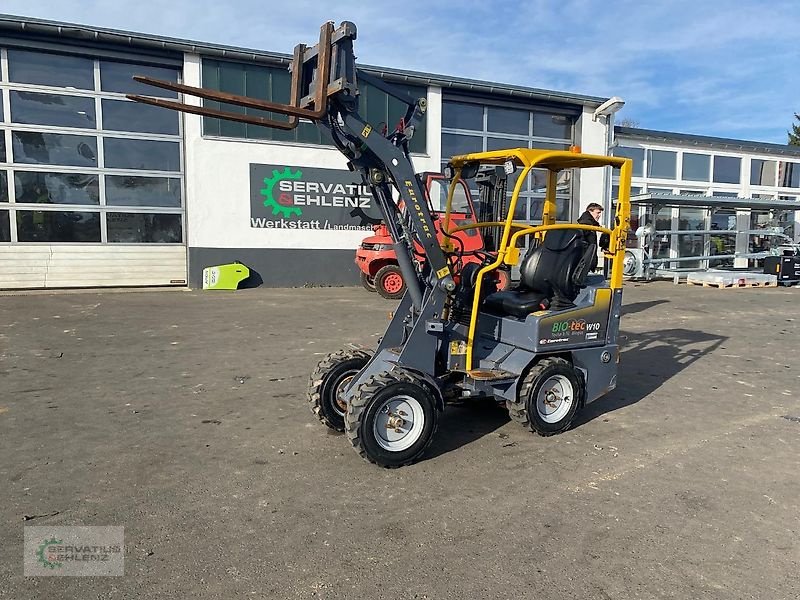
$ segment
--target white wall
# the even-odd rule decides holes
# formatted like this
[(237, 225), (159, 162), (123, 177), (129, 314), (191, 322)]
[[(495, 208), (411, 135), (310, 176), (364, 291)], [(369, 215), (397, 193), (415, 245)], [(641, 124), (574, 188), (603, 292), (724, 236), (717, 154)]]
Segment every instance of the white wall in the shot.
[[(609, 198), (611, 173), (610, 168), (594, 168), (580, 170), (580, 181), (576, 203), (573, 207), (573, 215), (577, 218), (589, 203), (596, 202), (602, 205), (606, 208), (602, 217), (608, 217), (610, 204)], [(607, 123), (610, 119), (602, 117), (592, 121), (593, 108), (584, 107), (583, 113), (577, 121), (576, 125), (579, 129), (579, 136), (581, 151), (588, 154), (606, 155), (608, 148), (608, 127)]]
[[(235, 248), (355, 249), (367, 233), (362, 231), (308, 230), (287, 230), (256, 228), (250, 227), (250, 163), (282, 164), (347, 170), (345, 157), (337, 149), (288, 143), (251, 140), (227, 140), (202, 138), (201, 116), (184, 114), (185, 150), (187, 239), (190, 247)], [(441, 92), (433, 90), (429, 93), (428, 128), (427, 145), (430, 155), (414, 157), (413, 162), (416, 170), (439, 170), (441, 102)], [(184, 77), (186, 85), (201, 86), (201, 65), (199, 55), (186, 54), (184, 65)], [(200, 100), (194, 97), (185, 97), (185, 102), (200, 105)]]

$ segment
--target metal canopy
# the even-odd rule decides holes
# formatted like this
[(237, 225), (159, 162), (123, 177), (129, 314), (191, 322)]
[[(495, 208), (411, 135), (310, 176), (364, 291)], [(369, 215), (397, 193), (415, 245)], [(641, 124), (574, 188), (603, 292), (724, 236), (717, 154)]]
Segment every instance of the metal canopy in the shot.
[(741, 209), (750, 208), (800, 210), (800, 202), (791, 200), (752, 198), (726, 197), (698, 195), (656, 193), (645, 193), (630, 197), (631, 204), (653, 204), (665, 206), (709, 207), (726, 208), (737, 208)]

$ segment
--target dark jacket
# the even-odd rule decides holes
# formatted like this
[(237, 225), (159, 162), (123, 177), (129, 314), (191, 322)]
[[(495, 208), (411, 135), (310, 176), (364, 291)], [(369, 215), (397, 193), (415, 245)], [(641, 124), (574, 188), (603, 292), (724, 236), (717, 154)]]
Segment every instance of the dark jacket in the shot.
[[(595, 249), (591, 259), (590, 271), (592, 271), (596, 268), (598, 263), (597, 250), (598, 241), (597, 236), (597, 232), (583, 230), (581, 232), (588, 246), (594, 246)], [(577, 223), (579, 224), (599, 227), (600, 225), (588, 211), (586, 211), (578, 218)], [(607, 249), (608, 243), (606, 234), (601, 234), (600, 245), (605, 249)]]

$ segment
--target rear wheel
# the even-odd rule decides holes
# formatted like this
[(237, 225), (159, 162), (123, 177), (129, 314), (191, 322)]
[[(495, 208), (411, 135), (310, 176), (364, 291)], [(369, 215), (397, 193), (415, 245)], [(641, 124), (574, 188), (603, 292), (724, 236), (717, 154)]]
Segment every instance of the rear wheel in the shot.
[(438, 425), (438, 411), (434, 395), (420, 378), (406, 371), (396, 369), (389, 373), (381, 373), (371, 377), (359, 387), (347, 408), (345, 419), (346, 432), (355, 450), (368, 461), (388, 468), (398, 467), (411, 464), (421, 457), (431, 442)]
[(343, 432), (345, 428), (344, 420), (347, 404), (343, 397), (343, 393), (348, 383), (367, 363), (372, 358), (368, 351), (360, 349), (343, 349), (328, 355), (320, 361), (311, 375), (308, 383), (307, 398), (312, 411), (322, 423), (334, 430)]
[(362, 271), (360, 277), (361, 283), (363, 287), (367, 290), (371, 292), (376, 292), (375, 282), (375, 278), (370, 276)]
[(512, 419), (526, 426), (538, 434), (544, 436), (554, 435), (565, 431), (569, 428), (577, 412), (582, 405), (585, 391), (581, 376), (569, 361), (554, 357), (543, 359), (534, 365), (526, 375), (520, 385), (517, 402), (506, 402)]
[(389, 299), (399, 299), (405, 294), (406, 286), (400, 268), (394, 264), (389, 264), (378, 270), (375, 276), (374, 281), (377, 292), (383, 297)]

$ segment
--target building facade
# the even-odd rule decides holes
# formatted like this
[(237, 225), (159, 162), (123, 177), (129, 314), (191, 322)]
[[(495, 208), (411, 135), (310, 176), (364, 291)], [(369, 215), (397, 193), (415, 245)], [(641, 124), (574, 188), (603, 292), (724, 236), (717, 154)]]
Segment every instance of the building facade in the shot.
[[(359, 282), (353, 252), (379, 216), (366, 190), (346, 167), (346, 161), (314, 124), (302, 122), (294, 131), (275, 130), (162, 109), (128, 100), (126, 94), (144, 94), (198, 104), (203, 101), (137, 83), (136, 74), (280, 102), (289, 101), (289, 55), (11, 16), (0, 16), (0, 289), (162, 285), (200, 287), (205, 267), (238, 261), (246, 264), (265, 286), (350, 285)], [(411, 141), (412, 158), (417, 171), (437, 171), (452, 154), (510, 147), (566, 148), (578, 144), (585, 153), (606, 154), (614, 118), (594, 114), (606, 98), (360, 65), (365, 70), (411, 95), (427, 97), (428, 114)], [(707, 159), (690, 157), (691, 140), (658, 140), (649, 131), (617, 129), (617, 152), (629, 151), (637, 169), (634, 185), (641, 191), (656, 188), (714, 193), (757, 193), (796, 197), (793, 175), (786, 179), (784, 163), (791, 162), (789, 155), (710, 146)], [(598, 169), (561, 181), (558, 200), (561, 218), (575, 218), (589, 201), (608, 201), (614, 182)], [(360, 113), (377, 129), (394, 127), (404, 111), (398, 102), (377, 88), (361, 84)], [(533, 172), (526, 183), (515, 219), (535, 223), (540, 217), (543, 198), (543, 173)], [(703, 160), (708, 160), (708, 180), (686, 179), (700, 172)], [(763, 168), (757, 184), (752, 184), (751, 169)]]
[[(640, 224), (652, 223), (658, 231), (719, 231), (719, 234), (687, 234), (655, 237), (652, 250), (654, 258), (686, 258), (701, 256), (757, 253), (790, 240), (800, 241), (800, 147), (623, 127), (616, 127), (613, 154), (631, 158), (633, 162), (632, 195), (634, 199), (634, 230)], [(759, 259), (740, 258), (723, 261), (674, 261), (673, 267), (695, 268), (705, 266), (759, 267)], [(754, 233), (766, 229), (779, 230), (785, 237)], [(724, 235), (725, 231), (747, 231), (751, 234)], [(617, 196), (616, 180), (612, 188), (612, 199)], [(646, 199), (636, 203), (636, 194)]]

